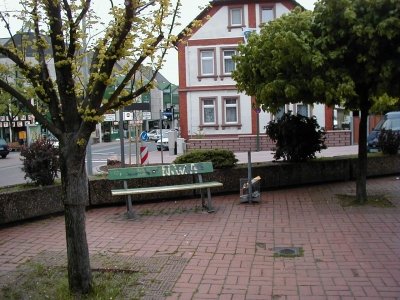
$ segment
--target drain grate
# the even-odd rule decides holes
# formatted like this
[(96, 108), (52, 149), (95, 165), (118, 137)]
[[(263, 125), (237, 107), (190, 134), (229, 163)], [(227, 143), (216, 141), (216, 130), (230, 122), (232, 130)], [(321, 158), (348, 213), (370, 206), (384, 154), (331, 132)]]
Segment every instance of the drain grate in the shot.
[(303, 251), (302, 247), (275, 247), (273, 248), (274, 256), (277, 257), (298, 257), (303, 256)]

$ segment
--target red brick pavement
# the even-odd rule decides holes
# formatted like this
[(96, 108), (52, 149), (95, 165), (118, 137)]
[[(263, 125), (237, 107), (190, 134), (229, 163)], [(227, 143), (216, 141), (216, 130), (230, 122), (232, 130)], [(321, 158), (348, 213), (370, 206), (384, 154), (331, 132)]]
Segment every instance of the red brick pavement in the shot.
[[(147, 257), (171, 255), (187, 258), (188, 262), (167, 299), (400, 299), (400, 181), (393, 177), (368, 180), (368, 193), (373, 194), (384, 194), (398, 207), (392, 208), (358, 207), (342, 208), (335, 199), (334, 194), (354, 193), (355, 182), (338, 183), (262, 192), (262, 201), (258, 204), (239, 204), (238, 194), (213, 197), (217, 212), (210, 214), (192, 210), (182, 212), (182, 208), (190, 208), (199, 203), (198, 199), (138, 205), (134, 208), (142, 212), (155, 212), (155, 215), (144, 215), (134, 221), (123, 218), (124, 206), (89, 210), (87, 214), (87, 234), (91, 254), (98, 252)], [(0, 280), (15, 270), (18, 265), (46, 250), (65, 250), (64, 221), (61, 216), (42, 220), (38, 220), (0, 229)], [(304, 248), (304, 257), (289, 258), (274, 257), (272, 247), (284, 247), (295, 246)], [(170, 213), (165, 214), (161, 211), (167, 209)]]

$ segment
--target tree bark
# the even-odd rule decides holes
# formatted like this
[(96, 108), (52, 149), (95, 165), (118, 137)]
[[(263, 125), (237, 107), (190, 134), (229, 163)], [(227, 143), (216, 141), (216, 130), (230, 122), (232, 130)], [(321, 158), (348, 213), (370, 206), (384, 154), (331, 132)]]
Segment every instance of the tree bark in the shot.
[(359, 129), (359, 137), (358, 154), (356, 186), (356, 199), (358, 203), (363, 204), (366, 202), (367, 198), (366, 184), (367, 168), (367, 132), (368, 112), (368, 108), (364, 107), (361, 107), (361, 115)]
[(85, 208), (88, 201), (88, 180), (85, 168), (84, 157), (85, 159), (85, 151), (71, 141), (61, 152), (61, 168), (63, 197), (65, 212), (65, 220), (67, 251), (67, 258), (69, 286), (71, 292), (77, 294), (86, 294), (91, 291), (92, 283), (92, 276), (91, 272), (88, 245), (86, 236), (85, 215)]

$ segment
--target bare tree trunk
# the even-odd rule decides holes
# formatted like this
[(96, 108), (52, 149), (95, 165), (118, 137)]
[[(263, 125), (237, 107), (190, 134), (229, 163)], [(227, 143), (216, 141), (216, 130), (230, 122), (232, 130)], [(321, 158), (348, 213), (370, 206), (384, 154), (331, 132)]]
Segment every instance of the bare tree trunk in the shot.
[(85, 207), (88, 201), (88, 181), (84, 161), (85, 155), (79, 147), (75, 145), (67, 145), (66, 148), (62, 149), (61, 160), (62, 186), (63, 190), (65, 214), (66, 237), (67, 247), (68, 270), (69, 288), (72, 293), (81, 294), (86, 294), (90, 292), (92, 285), (92, 276), (91, 272), (88, 245), (86, 236), (85, 217)]
[(367, 133), (368, 113), (368, 109), (364, 107), (361, 107), (361, 114), (359, 130), (359, 135), (358, 156), (358, 160), (356, 184), (356, 199), (360, 204), (364, 204), (367, 199), (366, 183), (367, 169)]

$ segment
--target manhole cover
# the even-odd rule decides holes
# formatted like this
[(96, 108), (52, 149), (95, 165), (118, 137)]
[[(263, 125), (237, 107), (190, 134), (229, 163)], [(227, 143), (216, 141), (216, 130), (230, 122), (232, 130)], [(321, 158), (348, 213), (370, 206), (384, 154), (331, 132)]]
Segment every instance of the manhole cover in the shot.
[(274, 249), (273, 247), (274, 256), (276, 256), (281, 257), (279, 256), (286, 257), (292, 257), (303, 256), (303, 249), (300, 247), (275, 247)]
[(287, 249), (283, 249), (278, 252), (281, 254), (286, 254), (284, 255), (293, 254), (291, 255), (296, 254), (296, 251), (294, 249), (286, 248)]

